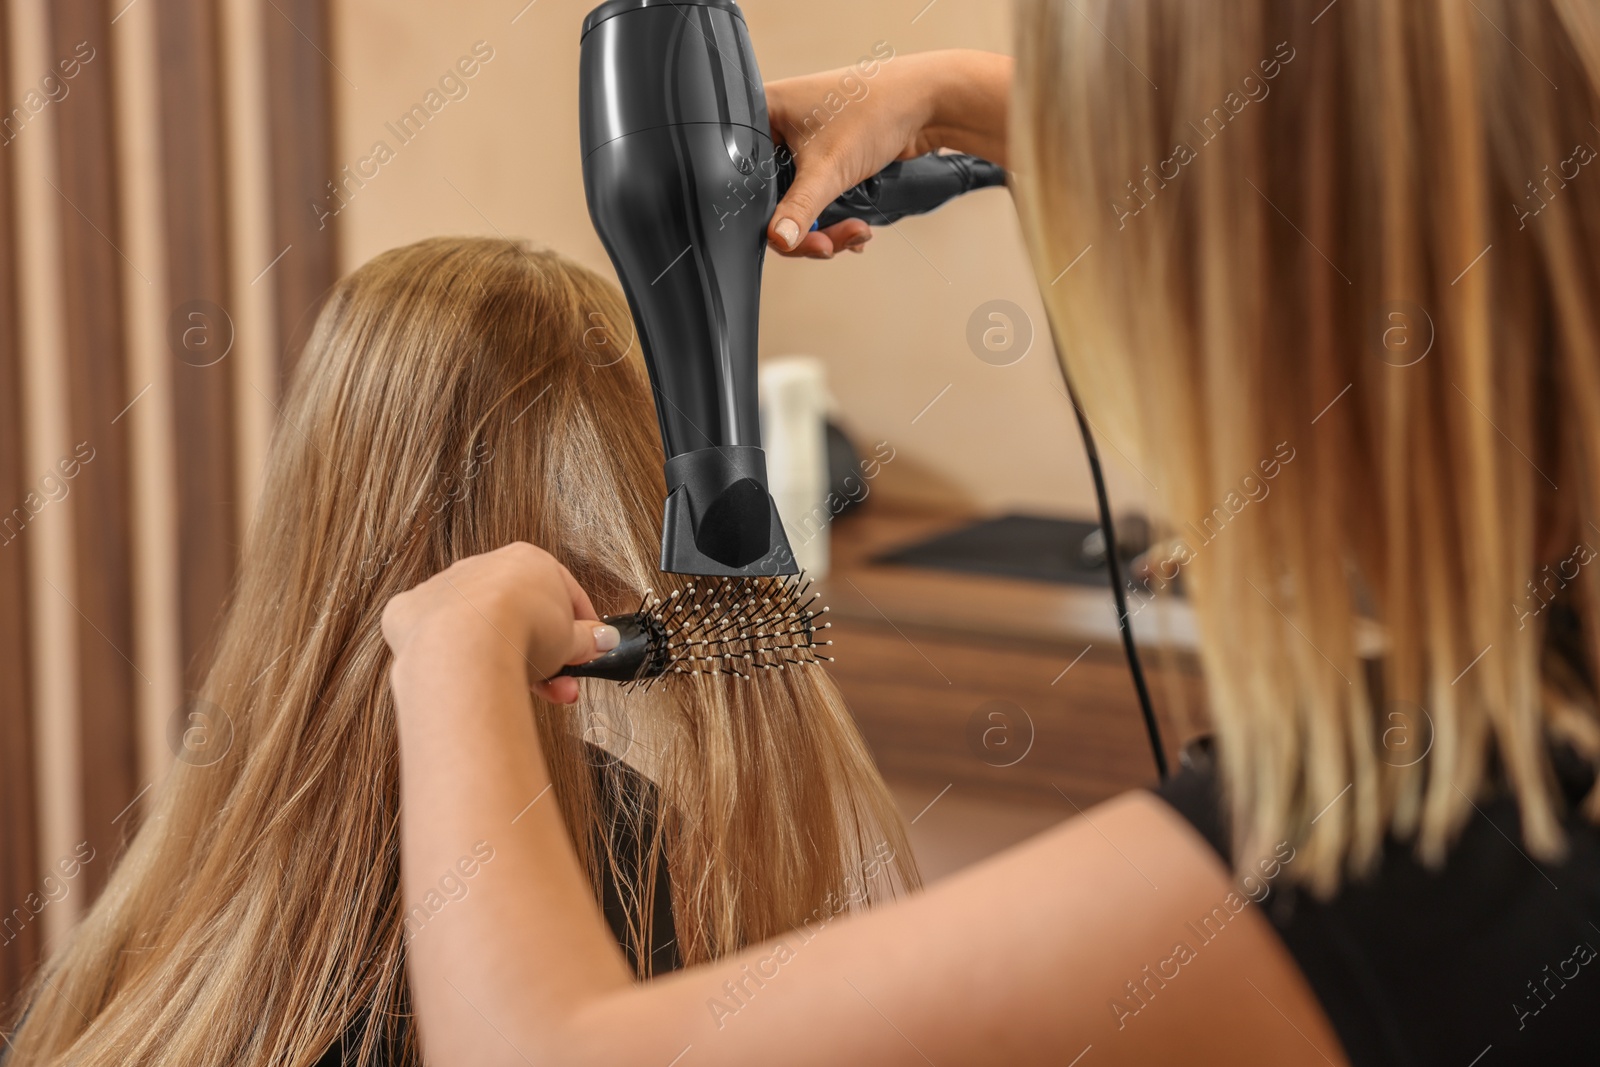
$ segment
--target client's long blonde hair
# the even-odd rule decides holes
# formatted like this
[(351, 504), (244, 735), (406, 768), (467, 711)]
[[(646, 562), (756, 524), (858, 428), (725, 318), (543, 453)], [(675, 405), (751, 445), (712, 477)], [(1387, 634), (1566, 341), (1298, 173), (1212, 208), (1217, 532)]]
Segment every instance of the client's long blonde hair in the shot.
[[(1592, 699), (1541, 668), (1541, 650), (1554, 593), (1575, 594), (1591, 643), (1600, 632), (1600, 26), (1593, 0), (1021, 0), (1018, 23), (1018, 86), (1011, 141), (1025, 228), (1065, 364), (1093, 421), (1154, 485), (1186, 544), (1163, 562), (1163, 581), (1182, 576), (1198, 615), (1210, 701), (1241, 861), (1285, 838), (1300, 845), (1291, 875), (1331, 891), (1343, 871), (1370, 870), (1386, 832), (1414, 835), (1425, 858), (1438, 860), (1488, 780), (1503, 780), (1518, 799), (1528, 851), (1547, 860), (1562, 852), (1561, 808), (1544, 742), (1559, 731), (1592, 759), (1600, 750)], [(1363, 650), (1361, 614), (1372, 615), (1378, 640)]]
[[(176, 764), (100, 900), (34, 983), (10, 1066), (170, 1064), (306, 1067), (349, 1030), (352, 1062), (375, 1063), (383, 1045), (399, 1042), (405, 1063), (420, 1062), (405, 1033), (404, 940), (428, 932), (400, 887), (396, 739), (380, 615), (386, 600), (458, 559), (522, 539), (544, 546), (566, 563), (603, 613), (634, 610), (644, 588), (667, 584), (654, 565), (665, 486), (651, 394), (621, 295), (601, 278), (554, 254), (492, 239), (433, 239), (380, 255), (339, 284), (321, 314), (285, 405), (253, 531), (201, 696), (233, 733), (225, 755)], [(613, 857), (614, 821), (645, 836), (646, 856), (630, 908), (630, 945), (647, 961), (654, 863), (666, 857), (680, 958), (697, 963), (845, 906), (916, 884), (902, 825), (837, 690), (820, 668), (736, 679), (703, 676), (639, 697), (591, 680), (576, 710), (540, 704), (539, 724), (560, 804), (597, 887)], [(596, 714), (609, 723), (610, 750), (630, 748), (652, 785), (643, 798), (581, 740)]]

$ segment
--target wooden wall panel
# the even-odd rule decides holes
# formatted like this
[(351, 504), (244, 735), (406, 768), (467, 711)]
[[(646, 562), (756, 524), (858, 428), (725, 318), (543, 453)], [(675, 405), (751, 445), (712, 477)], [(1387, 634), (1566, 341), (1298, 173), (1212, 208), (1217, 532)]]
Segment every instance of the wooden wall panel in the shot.
[[(37, 891), (39, 879), (33, 740), (27, 539), (0, 525), (0, 839), (6, 844), (0, 850), (0, 1011), (9, 1004), (22, 985), (29, 964), (39, 952), (40, 927), (31, 921), (13, 927), (4, 923), (14, 908), (25, 907), (28, 895)], [(14, 154), (0, 150), (0, 521), (24, 501), (27, 492), (22, 397), (17, 248), (13, 164)], [(10, 45), (8, 20), (0, 17), (0, 86), (10, 88)]]
[(314, 206), (326, 201), (327, 184), (335, 179), (333, 53), (327, 0), (275, 0), (263, 14), (267, 60), (270, 154), (272, 162), (272, 228), (276, 254), (283, 256), (271, 270), (276, 288), (276, 325), (280, 354), (280, 384), (285, 381), (308, 335), (324, 295), (339, 275), (334, 219), (320, 216)]
[(83, 64), (69, 96), (53, 106), (57, 133), (70, 441), (93, 449), (93, 461), (82, 464), (73, 485), (75, 581), (71, 595), (78, 618), (84, 835), (101, 861), (84, 866), (84, 878), (91, 900), (103, 886), (120, 846), (120, 828), (113, 822), (137, 793), (134, 686), (140, 683), (133, 661), (132, 551), (129, 479), (130, 445), (126, 422), (118, 419), (133, 397), (127, 383), (121, 273), (130, 266), (114, 243), (119, 230), (115, 184), (116, 164), (110, 15), (104, 4), (91, 0), (55, 0), (49, 6), (50, 54), (69, 57), (81, 41), (96, 50), (96, 60)]
[(208, 0), (157, 0), (157, 37), (169, 311), (167, 329), (173, 398), (179, 576), (179, 634), (186, 690), (197, 687), (218, 616), (232, 580), (237, 556), (234, 420), (232, 415), (234, 323), (227, 308), (230, 290), (223, 101), (217, 7)]
[[(152, 0), (130, 15), (127, 0), (31, 0), (23, 14), (0, 5), (0, 83), (11, 103), (22, 46), (45, 68), (77, 57), (68, 92), (30, 110), (29, 156), (0, 145), (0, 1014), (36, 968), (45, 938), (60, 935), (105, 886), (150, 781), (140, 777), (139, 711), (163, 713), (148, 674), (173, 691), (181, 659), (189, 689), (198, 682), (237, 563), (241, 514), (241, 406), (268, 408), (337, 272), (334, 228), (312, 206), (333, 172), (333, 65), (327, 0), (238, 0), (225, 10), (211, 0)], [(41, 449), (71, 468), (71, 503), (56, 513), (60, 538), (44, 541), (6, 529), (3, 519), (40, 489)], [(46, 865), (67, 835), (94, 848), (67, 904), (6, 928), (4, 918), (41, 890)], [(258, 383), (235, 368), (233, 302), (247, 303), (258, 352), (274, 334), (282, 354)], [(260, 152), (239, 151), (247, 130), (259, 131)], [(136, 620), (162, 625), (161, 640), (136, 630)], [(48, 301), (34, 293), (48, 279)]]

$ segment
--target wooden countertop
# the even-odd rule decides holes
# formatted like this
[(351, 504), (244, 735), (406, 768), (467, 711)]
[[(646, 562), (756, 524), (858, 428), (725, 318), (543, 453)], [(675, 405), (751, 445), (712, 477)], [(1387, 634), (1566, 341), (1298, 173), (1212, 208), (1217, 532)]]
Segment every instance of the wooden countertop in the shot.
[[(975, 517), (958, 515), (875, 512), (844, 517), (833, 526), (831, 573), (816, 584), (832, 614), (844, 619), (891, 624), (950, 636), (1056, 648), (1089, 642), (1110, 644), (1120, 642), (1114, 599), (1108, 586), (1083, 586), (872, 562), (877, 554), (968, 525)], [(1142, 606), (1130, 597), (1133, 627), (1142, 648), (1166, 648), (1191, 655), (1196, 649), (1194, 619), (1188, 603), (1170, 596)]]
[[(944, 789), (1031, 804), (1086, 805), (1155, 780), (1152, 756), (1123, 654), (1111, 590), (872, 562), (876, 554), (970, 523), (972, 516), (873, 512), (843, 518), (833, 527), (831, 573), (817, 584), (832, 623), (835, 660), (829, 667), (881, 769), (896, 782), (921, 783), (930, 796)], [(1169, 761), (1175, 764), (1180, 743), (1205, 728), (1204, 690), (1193, 648), (1193, 618), (1185, 602), (1172, 596), (1136, 610), (1134, 625)]]

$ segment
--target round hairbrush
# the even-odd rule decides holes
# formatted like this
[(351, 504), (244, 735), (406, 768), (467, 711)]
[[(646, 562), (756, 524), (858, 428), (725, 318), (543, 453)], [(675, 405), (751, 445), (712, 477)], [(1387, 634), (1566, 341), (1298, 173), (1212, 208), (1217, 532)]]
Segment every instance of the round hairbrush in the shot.
[(803, 575), (791, 577), (709, 578), (673, 592), (664, 599), (647, 590), (637, 612), (604, 617), (602, 621), (617, 628), (621, 637), (618, 647), (587, 663), (564, 667), (558, 675), (601, 678), (647, 688), (659, 679), (692, 674), (725, 674), (748, 679), (763, 670), (783, 670), (833, 659), (819, 650), (833, 643), (818, 636), (832, 624), (818, 620), (829, 608), (815, 606), (818, 596), (810, 593), (811, 581)]

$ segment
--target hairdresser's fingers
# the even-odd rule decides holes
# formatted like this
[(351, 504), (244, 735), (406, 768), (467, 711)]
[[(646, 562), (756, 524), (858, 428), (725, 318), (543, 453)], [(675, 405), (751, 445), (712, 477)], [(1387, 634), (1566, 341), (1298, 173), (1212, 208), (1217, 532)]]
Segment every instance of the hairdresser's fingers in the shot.
[[(980, 155), (1004, 166), (1006, 158), (1007, 107), (1013, 65), (1010, 57), (968, 50), (954, 50), (899, 56), (886, 45), (852, 67), (767, 83), (768, 112), (774, 138), (794, 154), (795, 176), (768, 226), (768, 241), (775, 250), (786, 255), (817, 255), (823, 244), (809, 230), (824, 208), (844, 191), (879, 172), (886, 164), (943, 148)], [(833, 252), (844, 246), (829, 240)]]
[[(547, 685), (562, 664), (586, 662), (618, 645), (619, 635), (614, 627), (601, 623), (589, 597), (565, 566), (543, 549), (519, 541), (484, 554), (457, 561), (443, 572), (388, 602), (382, 620), (384, 636), (397, 656), (420, 630), (460, 635), (464, 628), (483, 627), (487, 640), (508, 641), (520, 649), (528, 664), (530, 680)], [(564, 683), (551, 692), (559, 695), (569, 693)]]
[(834, 253), (861, 248), (873, 238), (871, 227), (866, 221), (858, 219), (848, 219), (817, 231), (829, 239)]
[[(620, 642), (620, 632), (614, 627), (591, 618), (575, 620), (572, 624), (567, 664), (586, 663), (617, 647)], [(553, 676), (532, 682), (530, 687), (534, 693), (553, 703), (568, 704), (576, 702), (579, 696), (577, 679), (566, 676)]]
[(565, 601), (571, 617), (581, 620), (589, 620), (590, 626), (598, 624), (599, 616), (588, 595), (565, 565), (544, 549), (518, 542), (496, 551), (516, 553), (516, 558), (527, 562), (531, 567), (530, 579), (533, 589), (543, 589), (552, 584), (557, 598)]
[[(811, 255), (824, 245), (809, 229), (829, 203), (897, 158), (920, 154), (936, 147), (926, 133), (940, 83), (937, 63), (917, 56), (895, 60), (892, 49), (851, 67), (772, 82), (766, 86), (769, 118), (774, 137), (794, 156), (794, 180), (778, 204), (768, 228), (769, 243), (783, 255)], [(842, 251), (846, 243), (828, 240), (829, 251)]]
[[(769, 243), (779, 253), (791, 255), (807, 255), (809, 249), (826, 247), (830, 252), (837, 248), (827, 235), (839, 226), (849, 226), (852, 233), (868, 229), (867, 224), (858, 220), (849, 220), (822, 231), (810, 231), (823, 210), (842, 193), (876, 172), (900, 154), (900, 149), (877, 144), (877, 138), (863, 132), (870, 140), (858, 143), (843, 142), (831, 151), (812, 149), (796, 155), (796, 178), (777, 206), (768, 228)], [(837, 137), (844, 138), (850, 131), (839, 131)]]
[(572, 625), (572, 637), (565, 663), (570, 665), (586, 663), (616, 648), (620, 642), (620, 634), (616, 627), (591, 618), (575, 620)]
[(769, 242), (780, 253), (805, 255), (802, 245), (808, 242), (813, 249), (822, 247), (827, 238), (810, 231), (824, 207), (852, 184), (841, 178), (842, 166), (834, 161), (810, 161), (810, 157), (797, 157), (797, 175), (789, 190), (778, 204), (768, 230)]
[[(531, 563), (524, 595), (528, 598), (527, 609), (533, 623), (529, 639), (530, 661), (546, 686), (554, 684), (553, 676), (560, 665), (585, 663), (616, 647), (620, 641), (618, 629), (600, 621), (589, 597), (566, 567), (547, 552), (535, 548), (526, 558)], [(566, 694), (568, 687), (563, 684), (550, 693)], [(571, 698), (576, 700), (576, 688), (571, 688)]]
[(795, 248), (784, 253), (790, 258), (831, 259), (834, 251), (831, 241), (819, 231), (814, 231), (807, 234)]
[(835, 255), (847, 250), (859, 251), (872, 237), (870, 226), (861, 220), (851, 219), (826, 228), (808, 233), (797, 247), (787, 254), (792, 258), (831, 259)]
[(883, 113), (859, 108), (845, 111), (817, 131), (813, 117), (817, 101), (833, 91), (840, 71), (771, 83), (767, 88), (771, 124), (775, 137), (794, 155), (795, 179), (778, 204), (768, 226), (768, 241), (775, 250), (785, 255), (815, 255), (819, 249), (835, 250), (828, 238), (810, 230), (822, 212), (840, 194), (876, 172), (902, 152), (911, 133), (904, 124)]

